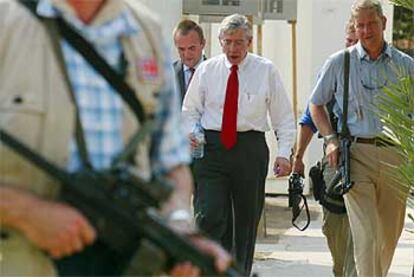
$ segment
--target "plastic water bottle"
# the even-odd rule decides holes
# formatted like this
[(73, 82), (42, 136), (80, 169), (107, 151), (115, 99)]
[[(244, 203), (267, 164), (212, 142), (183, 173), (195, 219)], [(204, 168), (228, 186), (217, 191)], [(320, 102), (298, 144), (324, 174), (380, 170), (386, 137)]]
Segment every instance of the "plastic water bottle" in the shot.
[(197, 146), (192, 149), (192, 153), (191, 154), (193, 159), (200, 159), (204, 157), (204, 145), (206, 142), (204, 132), (201, 126), (197, 126), (194, 128), (193, 135), (194, 137), (197, 142)]

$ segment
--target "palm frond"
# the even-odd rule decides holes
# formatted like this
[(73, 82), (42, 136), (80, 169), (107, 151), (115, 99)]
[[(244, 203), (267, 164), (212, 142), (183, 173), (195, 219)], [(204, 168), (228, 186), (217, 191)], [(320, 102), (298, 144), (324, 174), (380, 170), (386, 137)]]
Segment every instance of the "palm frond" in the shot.
[[(398, 147), (397, 148), (403, 158), (403, 162), (398, 169), (394, 177), (395, 180), (399, 185), (392, 189), (397, 190), (402, 200), (405, 201), (408, 190), (414, 191), (414, 78), (401, 71), (397, 74), (402, 77), (396, 82), (383, 89), (384, 93), (379, 96), (379, 114), (384, 126), (384, 135), (396, 143)], [(414, 207), (414, 195), (409, 195), (408, 204)], [(414, 7), (414, 0), (408, 0), (412, 2)]]
[(390, 2), (394, 5), (396, 5), (404, 7), (408, 9), (413, 9), (414, 11), (414, 0), (390, 0)]

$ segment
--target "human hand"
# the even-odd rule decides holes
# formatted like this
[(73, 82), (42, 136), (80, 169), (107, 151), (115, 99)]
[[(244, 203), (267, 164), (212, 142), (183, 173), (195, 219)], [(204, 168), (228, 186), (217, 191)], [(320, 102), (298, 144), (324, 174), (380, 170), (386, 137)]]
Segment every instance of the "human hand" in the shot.
[(293, 173), (297, 173), (303, 177), (304, 177), (305, 166), (304, 165), (302, 158), (296, 157), (295, 157), (292, 164), (292, 171)]
[(189, 262), (185, 262), (174, 266), (174, 267), (169, 273), (170, 276), (175, 277), (196, 277), (201, 276), (201, 272), (200, 269), (196, 267)]
[(195, 137), (194, 133), (190, 133), (188, 136), (188, 137), (190, 141), (191, 150), (192, 150), (197, 147), (199, 143), (197, 139)]
[(274, 167), (273, 168), (274, 174), (276, 177), (280, 177), (289, 175), (291, 172), (291, 164), (289, 160), (285, 158), (281, 157), (277, 157), (274, 163)]
[(329, 141), (328, 141), (326, 145), (326, 151), (325, 149), (326, 154), (326, 158), (328, 162), (329, 167), (334, 168), (336, 168), (338, 164), (339, 150), (338, 140), (334, 139)]
[(214, 257), (216, 270), (221, 273), (222, 272), (223, 272), (230, 266), (232, 259), (229, 253), (220, 245), (214, 241), (203, 236), (192, 236), (191, 239), (192, 243), (203, 252), (210, 256)]
[[(221, 273), (225, 271), (229, 267), (231, 263), (231, 258), (230, 254), (226, 251), (217, 243), (203, 236), (197, 236), (190, 236), (191, 241), (199, 250), (208, 255), (214, 258), (216, 270)], [(184, 262), (175, 266), (170, 273), (171, 276), (187, 276), (191, 277), (200, 276), (200, 269), (188, 262)]]
[(35, 245), (49, 254), (52, 258), (59, 258), (79, 252), (85, 247), (93, 242), (96, 238), (96, 231), (82, 214), (77, 210), (72, 207), (65, 204), (36, 198), (33, 198), (28, 205), (28, 212), (26, 217), (22, 223), (21, 229), (28, 239)]

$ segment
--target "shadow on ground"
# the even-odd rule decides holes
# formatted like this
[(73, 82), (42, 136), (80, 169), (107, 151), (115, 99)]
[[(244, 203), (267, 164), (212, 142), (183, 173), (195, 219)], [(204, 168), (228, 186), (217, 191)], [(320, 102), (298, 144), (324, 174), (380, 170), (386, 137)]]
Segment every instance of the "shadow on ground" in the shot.
[[(258, 230), (258, 234), (257, 243), (277, 243), (280, 238), (280, 235), (284, 234), (288, 229), (292, 227), (292, 213), (291, 208), (288, 207), (288, 198), (285, 196), (267, 196), (266, 199), (266, 204), (264, 210), (264, 214), (262, 217), (262, 221), (260, 225)], [(311, 222), (317, 220), (321, 212), (319, 206), (312, 205), (309, 207)], [(306, 214), (304, 209), (300, 215), (296, 223), (299, 227), (303, 227), (306, 223)]]

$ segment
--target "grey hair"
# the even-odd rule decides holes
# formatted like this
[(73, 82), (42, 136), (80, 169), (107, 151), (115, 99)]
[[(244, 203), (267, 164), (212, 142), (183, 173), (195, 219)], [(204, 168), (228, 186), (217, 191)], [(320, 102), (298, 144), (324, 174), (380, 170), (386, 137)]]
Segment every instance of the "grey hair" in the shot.
[(241, 29), (245, 31), (246, 36), (250, 39), (252, 38), (252, 29), (251, 25), (246, 17), (242, 15), (238, 14), (233, 14), (224, 18), (220, 25), (219, 30), (219, 38), (223, 38), (221, 37), (226, 33), (231, 33), (237, 30), (237, 29)]
[(352, 19), (356, 17), (360, 10), (365, 9), (374, 9), (381, 18), (383, 15), (383, 11), (382, 6), (380, 1), (376, 0), (355, 0), (351, 7), (351, 13)]

